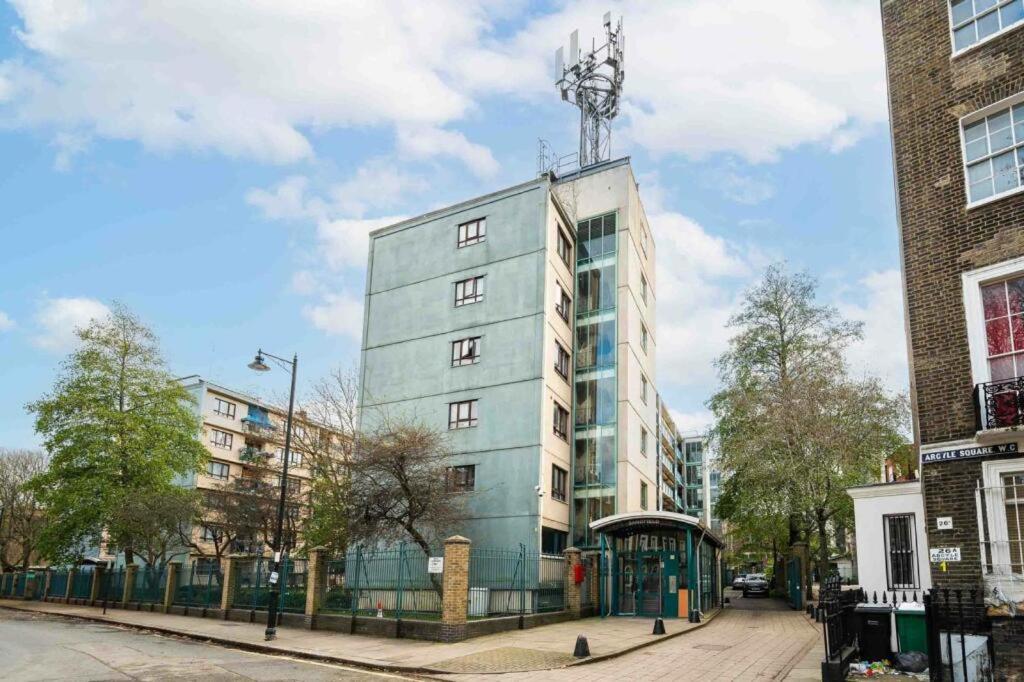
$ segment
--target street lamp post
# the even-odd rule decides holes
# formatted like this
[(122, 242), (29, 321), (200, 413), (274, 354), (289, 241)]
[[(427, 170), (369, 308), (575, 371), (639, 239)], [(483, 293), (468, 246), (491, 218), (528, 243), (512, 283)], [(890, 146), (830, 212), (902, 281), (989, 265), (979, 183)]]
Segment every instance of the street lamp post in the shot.
[(253, 362), (247, 366), (256, 371), (265, 372), (271, 370), (264, 360), (268, 357), (278, 362), (278, 364), (289, 369), (291, 376), (291, 384), (286, 425), (284, 453), (275, 533), (272, 546), (273, 556), (268, 609), (267, 626), (265, 632), (265, 641), (275, 640), (278, 614), (278, 604), (280, 597), (280, 569), (281, 565), (283, 526), (285, 512), (287, 489), (287, 480), (290, 457), (290, 448), (297, 368), (297, 354), (289, 361), (259, 349)]

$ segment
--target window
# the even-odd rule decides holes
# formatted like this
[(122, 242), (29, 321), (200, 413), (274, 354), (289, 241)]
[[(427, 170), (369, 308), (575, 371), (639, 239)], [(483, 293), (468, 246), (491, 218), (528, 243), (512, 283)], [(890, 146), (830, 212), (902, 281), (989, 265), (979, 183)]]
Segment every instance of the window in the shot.
[(919, 588), (916, 556), (915, 514), (910, 514), (883, 515), (883, 522), (885, 537), (886, 564), (888, 589), (915, 589)]
[(208, 475), (216, 479), (222, 480), (226, 480), (229, 478), (230, 466), (226, 463), (215, 461), (209, 461), (207, 467), (207, 471)]
[(987, 361), (990, 381), (999, 381), (1024, 375), (1024, 276), (981, 286), (982, 307), (984, 312)]
[(641, 428), (641, 432), (640, 449), (641, 455), (647, 456), (648, 450), (648, 433), (645, 428)]
[(477, 407), (478, 399), (449, 403), (449, 429), (457, 429), (473, 427), (477, 426), (478, 421), (477, 412)]
[[(302, 465), (302, 453), (292, 449), (290, 452), (289, 465)], [(284, 447), (277, 447), (275, 454), (276, 461), (283, 462), (284, 456)]]
[(593, 379), (577, 380), (575, 385), (576, 403), (576, 425), (605, 424), (614, 423), (616, 403), (616, 385), (614, 376), (608, 375)]
[(607, 366), (614, 363), (615, 332), (614, 320), (596, 321), (584, 321), (577, 321), (576, 332), (576, 358), (577, 368), (588, 368), (598, 366)]
[(641, 399), (644, 404), (647, 404), (648, 400), (648, 382), (645, 377), (641, 377)]
[(571, 310), (571, 299), (567, 293), (565, 292), (560, 283), (556, 283), (557, 290), (555, 306), (556, 311), (563, 320), (568, 322)]
[(577, 247), (579, 260), (595, 259), (615, 252), (616, 248), (615, 238), (616, 234), (616, 213), (611, 213), (604, 215), (580, 221), (577, 226)]
[(213, 429), (211, 436), (211, 443), (216, 447), (231, 450), (233, 443), (233, 434), (215, 429)]
[(458, 240), (457, 247), (460, 248), (485, 241), (486, 235), (486, 218), (478, 218), (458, 225)]
[(577, 313), (584, 313), (598, 310), (615, 308), (615, 288), (614, 265), (603, 265), (598, 267), (592, 267), (577, 274)]
[(567, 440), (568, 424), (569, 412), (560, 403), (554, 401), (553, 420), (553, 433), (564, 440)]
[(970, 204), (1018, 191), (1024, 182), (1024, 102), (1000, 109), (982, 118), (974, 117), (965, 120), (962, 126), (964, 158), (968, 189), (968, 199)]
[(567, 548), (568, 532), (542, 526), (541, 551), (544, 554), (560, 554)]
[(560, 501), (565, 502), (567, 498), (567, 490), (568, 472), (556, 465), (552, 465), (552, 471), (551, 494), (553, 499)]
[(220, 540), (223, 534), (221, 530), (215, 526), (209, 526), (205, 525), (201, 527), (200, 538), (203, 541), (212, 542)]
[(554, 367), (557, 373), (568, 381), (570, 362), (570, 354), (561, 344), (556, 341), (556, 358)]
[[(220, 573), (220, 563), (219, 559), (208, 557), (200, 557), (195, 560), (195, 575), (200, 576), (209, 576)], [(219, 531), (217, 531), (219, 536)]]
[(648, 510), (648, 486), (646, 482), (641, 482), (640, 487), (640, 506), (642, 510)]
[(475, 465), (460, 465), (446, 468), (446, 490), (453, 492), (466, 492), (474, 490), (475, 486)]
[(648, 348), (648, 340), (649, 336), (648, 331), (645, 325), (642, 325), (641, 345), (642, 349), (646, 352)]
[[(301, 490), (301, 480), (289, 476), (287, 480), (286, 489), (286, 495), (291, 496), (296, 496), (300, 494)], [(281, 476), (278, 474), (275, 488), (276, 487), (279, 491), (281, 484)]]
[(219, 398), (215, 398), (214, 407), (214, 414), (231, 419), (235, 419), (236, 413), (236, 404), (223, 400)]
[(959, 52), (1002, 31), (1019, 24), (1024, 17), (1024, 7), (1021, 0), (952, 0), (950, 4), (951, 26), (955, 52)]
[(1024, 574), (1024, 471), (1018, 471), (1002, 475), (1001, 479), (1003, 506), (1003, 514), (1006, 526), (1006, 545), (1010, 572), (1017, 574)]
[[(1002, 576), (1013, 576), (1011, 583), (1024, 578), (1024, 459), (1017, 458), (1009, 460), (984, 461), (982, 465), (984, 486), (981, 490), (984, 507), (982, 547), (982, 560), (984, 573)], [(1005, 582), (1002, 589), (1009, 589)]]
[(645, 276), (641, 275), (641, 297), (642, 301), (646, 304), (647, 303), (648, 285), (647, 281)]
[(557, 226), (557, 252), (562, 261), (572, 270), (572, 246), (568, 238), (560, 226)]
[(452, 367), (456, 367), (478, 363), (480, 358), (480, 345), (481, 337), (470, 337), (452, 342), (452, 358), (451, 356)]
[(476, 303), (483, 300), (483, 276), (479, 276), (459, 281), (455, 283), (455, 307)]

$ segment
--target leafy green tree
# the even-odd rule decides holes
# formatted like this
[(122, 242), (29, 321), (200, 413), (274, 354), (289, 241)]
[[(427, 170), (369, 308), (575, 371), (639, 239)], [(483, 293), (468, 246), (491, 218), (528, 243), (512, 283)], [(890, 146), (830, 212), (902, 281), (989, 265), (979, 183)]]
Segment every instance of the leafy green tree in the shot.
[(110, 316), (77, 331), (81, 344), (65, 361), (53, 390), (27, 407), (35, 416), (35, 426), (51, 459), (48, 471), (34, 478), (30, 486), (47, 510), (49, 522), (41, 539), (41, 550), (56, 560), (75, 560), (89, 547), (98, 545), (104, 531), (122, 547), (128, 561), (134, 561), (133, 535), (122, 527), (119, 510), (167, 492), (180, 480), (199, 469), (208, 456), (198, 437), (200, 424), (191, 396), (166, 369), (154, 334), (124, 307), (116, 304)]
[(730, 324), (738, 330), (717, 364), (723, 386), (708, 402), (717, 419), (714, 433), (724, 474), (740, 476), (732, 502), (732, 514), (758, 510), (770, 499), (774, 524), (785, 518), (794, 532), (815, 532), (819, 575), (827, 574), (831, 529), (852, 524), (852, 506), (845, 488), (875, 480), (885, 456), (903, 442), (908, 415), (904, 397), (888, 395), (876, 378), (851, 377), (843, 356), (850, 343), (861, 337), (860, 325), (841, 319), (835, 309), (815, 303), (816, 282), (806, 274), (788, 274), (780, 264), (769, 268), (763, 281), (750, 292)]
[(37, 547), (46, 522), (45, 510), (41, 507), (38, 497), (29, 489), (28, 484), (33, 477), (46, 470), (47, 460), (45, 453), (37, 450), (12, 449), (0, 448), (0, 569), (9, 570), (19, 566), (26, 571), (37, 554)]

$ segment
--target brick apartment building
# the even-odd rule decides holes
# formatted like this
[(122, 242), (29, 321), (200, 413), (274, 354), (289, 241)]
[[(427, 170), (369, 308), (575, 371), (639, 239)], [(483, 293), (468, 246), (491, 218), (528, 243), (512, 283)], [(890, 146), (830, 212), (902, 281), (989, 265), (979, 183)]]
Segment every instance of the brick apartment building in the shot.
[[(927, 540), (932, 552), (948, 549), (930, 562), (932, 582), (937, 587), (984, 588), (990, 605), (979, 624), (992, 628), (998, 679), (1018, 679), (1024, 667), (1024, 475), (1024, 262), (1024, 7), (1020, 0), (881, 0), (886, 56), (910, 357), (915, 436), (920, 448)], [(1022, 611), (1014, 619), (999, 602), (1016, 601)], [(996, 588), (1006, 600), (994, 598)]]

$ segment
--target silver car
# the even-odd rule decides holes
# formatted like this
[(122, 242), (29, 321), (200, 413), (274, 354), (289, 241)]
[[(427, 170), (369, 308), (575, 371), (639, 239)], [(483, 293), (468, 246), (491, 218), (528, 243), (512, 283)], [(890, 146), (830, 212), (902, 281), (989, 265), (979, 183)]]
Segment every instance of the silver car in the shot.
[(746, 576), (742, 589), (744, 598), (753, 595), (761, 595), (768, 596), (769, 592), (769, 587), (765, 574), (750, 574)]
[(734, 577), (732, 584), (732, 589), (742, 590), (744, 585), (746, 574), (739, 574)]

